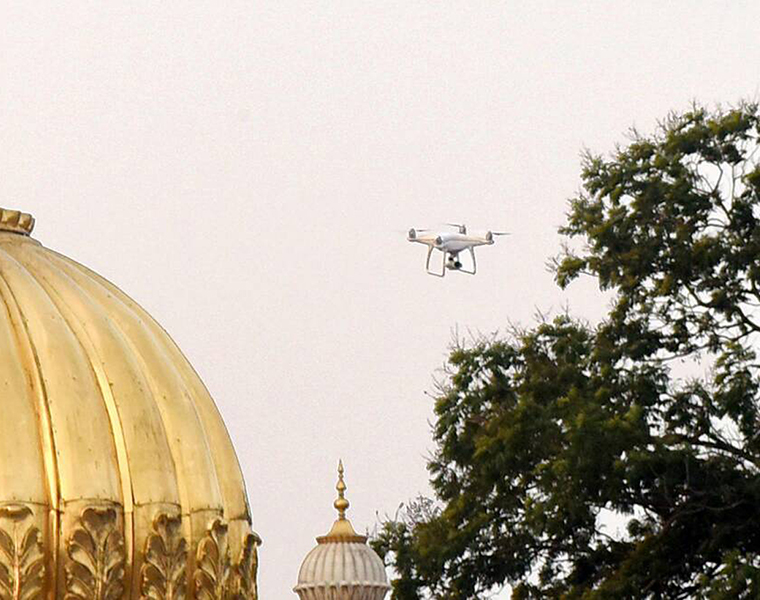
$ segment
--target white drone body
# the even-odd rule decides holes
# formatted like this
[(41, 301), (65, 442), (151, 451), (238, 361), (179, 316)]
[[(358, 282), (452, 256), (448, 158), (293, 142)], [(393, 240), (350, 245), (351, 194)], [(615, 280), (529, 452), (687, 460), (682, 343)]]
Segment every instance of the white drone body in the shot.
[[(508, 233), (487, 231), (484, 236), (468, 235), (466, 226), (457, 224), (447, 224), (457, 228), (457, 232), (444, 231), (440, 232), (427, 229), (410, 229), (407, 237), (408, 241), (424, 244), (428, 247), (426, 262), (426, 270), (428, 274), (439, 277), (444, 277), (447, 270), (456, 271), (472, 275), (476, 274), (477, 268), (474, 249), (479, 246), (494, 244), (494, 236), (503, 235), (509, 235)], [(443, 253), (443, 261), (440, 271), (431, 271), (430, 266), (431, 256), (434, 249)], [(472, 261), (472, 270), (465, 269), (459, 258), (459, 253), (465, 250), (469, 251)]]

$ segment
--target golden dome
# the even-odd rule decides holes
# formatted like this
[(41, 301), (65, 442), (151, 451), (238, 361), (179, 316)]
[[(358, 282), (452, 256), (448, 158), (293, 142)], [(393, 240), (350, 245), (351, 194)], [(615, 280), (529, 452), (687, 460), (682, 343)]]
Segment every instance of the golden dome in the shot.
[(69, 600), (110, 600), (140, 598), (256, 598), (257, 536), (253, 533), (242, 474), (229, 436), (207, 389), (169, 336), (144, 310), (111, 283), (77, 263), (32, 240), (33, 217), (0, 208), (0, 477), (0, 598), (59, 598)]
[(390, 589), (383, 561), (366, 543), (367, 537), (356, 534), (350, 522), (344, 515), (350, 504), (344, 497), (346, 487), (343, 476), (344, 472), (342, 460), (338, 466), (339, 478), (336, 488), (339, 495), (334, 503), (339, 515), (328, 534), (317, 538), (318, 545), (310, 551), (304, 560), (299, 571), (298, 582), (294, 589), (301, 600), (382, 600)]

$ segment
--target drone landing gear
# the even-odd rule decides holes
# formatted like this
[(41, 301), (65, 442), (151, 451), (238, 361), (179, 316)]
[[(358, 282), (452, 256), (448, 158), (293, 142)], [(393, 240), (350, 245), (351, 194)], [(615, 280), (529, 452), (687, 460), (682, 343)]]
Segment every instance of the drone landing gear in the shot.
[(444, 260), (441, 271), (440, 273), (430, 270), (430, 261), (432, 253), (435, 248), (433, 246), (429, 246), (427, 255), (426, 264), (426, 270), (428, 274), (439, 277), (444, 277), (446, 272), (445, 268), (446, 262), (446, 252), (444, 252)]

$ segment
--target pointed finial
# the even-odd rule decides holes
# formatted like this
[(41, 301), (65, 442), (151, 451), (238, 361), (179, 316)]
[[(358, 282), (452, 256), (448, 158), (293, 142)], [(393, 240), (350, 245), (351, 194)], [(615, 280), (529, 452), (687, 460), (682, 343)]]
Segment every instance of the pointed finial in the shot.
[(338, 498), (335, 500), (334, 505), (339, 514), (339, 520), (346, 520), (345, 513), (351, 504), (349, 502), (344, 495), (347, 488), (344, 481), (344, 469), (342, 461), (340, 458), (338, 468), (338, 481), (336, 485), (336, 489), (338, 492)]
[(366, 543), (366, 536), (361, 536), (356, 533), (345, 514), (350, 505), (349, 501), (345, 497), (345, 491), (347, 487), (344, 481), (344, 469), (342, 460), (339, 460), (338, 469), (338, 481), (335, 488), (338, 492), (338, 497), (333, 504), (338, 513), (338, 518), (334, 523), (329, 533), (325, 536), (321, 536), (317, 538), (318, 543), (350, 542), (359, 543)]

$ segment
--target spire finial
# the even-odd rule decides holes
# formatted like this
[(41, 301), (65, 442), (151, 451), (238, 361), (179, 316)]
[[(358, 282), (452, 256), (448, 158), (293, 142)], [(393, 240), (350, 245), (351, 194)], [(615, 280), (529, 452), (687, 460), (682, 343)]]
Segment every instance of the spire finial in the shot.
[(349, 501), (345, 498), (344, 494), (347, 487), (344, 481), (344, 467), (341, 458), (338, 465), (338, 481), (336, 485), (336, 489), (338, 492), (338, 497), (334, 502), (334, 506), (339, 514), (339, 520), (346, 520), (345, 514), (350, 505)]
[(345, 514), (350, 505), (349, 501), (345, 497), (345, 491), (347, 487), (344, 480), (344, 469), (342, 460), (339, 460), (338, 467), (338, 480), (336, 486), (338, 497), (333, 504), (338, 513), (338, 518), (334, 523), (329, 533), (325, 536), (318, 537), (317, 540), (320, 544), (338, 542), (346, 542), (365, 543), (367, 538), (356, 533)]

